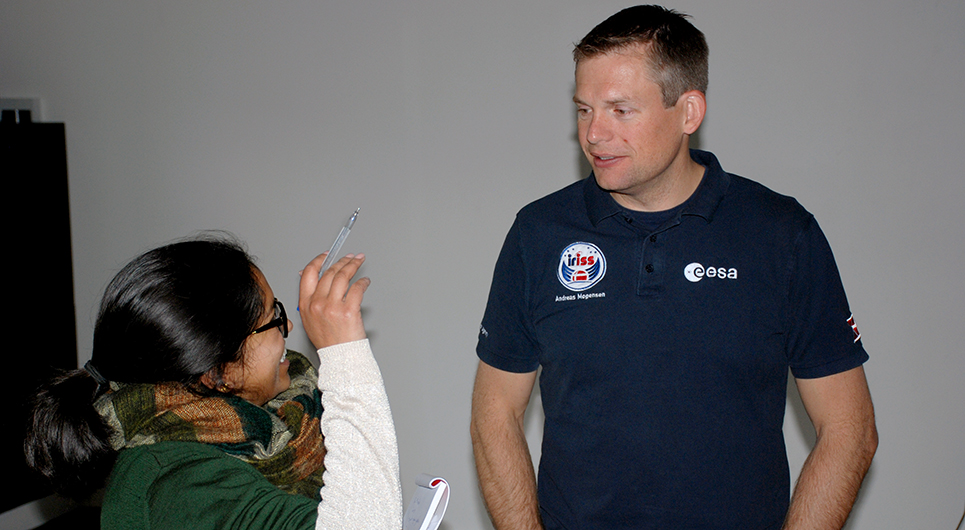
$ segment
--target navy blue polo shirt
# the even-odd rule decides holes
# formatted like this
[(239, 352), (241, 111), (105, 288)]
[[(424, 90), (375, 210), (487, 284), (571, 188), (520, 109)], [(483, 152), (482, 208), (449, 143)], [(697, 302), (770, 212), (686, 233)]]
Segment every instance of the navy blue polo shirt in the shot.
[(724, 172), (712, 153), (693, 150), (690, 155), (707, 169), (694, 195), (654, 227), (648, 216), (622, 208), (590, 177), (522, 208), (508, 234), (498, 260), (477, 347), (478, 358), (497, 369), (524, 374), (542, 367), (539, 381), (545, 421), (538, 480), (539, 502), (546, 527), (575, 529), (662, 528), (780, 528), (789, 502), (789, 474), (782, 430), (788, 369), (798, 378), (816, 378), (856, 368), (868, 359), (860, 342), (829, 245), (812, 215), (795, 201), (744, 178)]

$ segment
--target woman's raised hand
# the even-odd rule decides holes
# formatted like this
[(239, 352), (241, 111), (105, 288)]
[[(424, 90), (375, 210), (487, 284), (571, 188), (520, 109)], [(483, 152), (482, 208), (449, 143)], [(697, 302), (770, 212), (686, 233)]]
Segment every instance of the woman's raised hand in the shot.
[(301, 273), (299, 293), (299, 310), (304, 328), (314, 346), (320, 348), (366, 338), (361, 312), (361, 304), (364, 292), (370, 284), (369, 278), (365, 277), (352, 283), (352, 278), (364, 261), (364, 254), (347, 255), (339, 260), (319, 277), (319, 270), (327, 253), (323, 253), (312, 260)]

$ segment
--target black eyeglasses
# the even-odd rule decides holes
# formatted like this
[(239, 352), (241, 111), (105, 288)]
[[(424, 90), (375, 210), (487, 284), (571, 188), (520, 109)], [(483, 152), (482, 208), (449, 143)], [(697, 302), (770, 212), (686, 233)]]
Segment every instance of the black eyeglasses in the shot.
[(252, 331), (250, 335), (254, 335), (277, 327), (281, 330), (283, 337), (287, 339), (289, 331), (287, 314), (283, 305), (278, 299), (274, 299), (274, 307), (275, 317), (268, 323)]

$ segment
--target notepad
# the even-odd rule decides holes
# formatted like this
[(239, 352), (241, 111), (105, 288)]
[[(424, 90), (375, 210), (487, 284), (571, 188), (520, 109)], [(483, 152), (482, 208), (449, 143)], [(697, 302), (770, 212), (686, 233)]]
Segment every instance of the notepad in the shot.
[(449, 486), (445, 479), (422, 473), (415, 478), (417, 489), (404, 515), (403, 530), (436, 530), (439, 526), (447, 508), (449, 497)]

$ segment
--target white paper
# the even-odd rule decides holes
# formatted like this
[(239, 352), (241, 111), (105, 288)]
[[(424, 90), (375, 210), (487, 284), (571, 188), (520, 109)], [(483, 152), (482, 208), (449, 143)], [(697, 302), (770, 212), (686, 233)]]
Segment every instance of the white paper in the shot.
[(417, 489), (404, 515), (403, 530), (436, 530), (439, 526), (447, 508), (449, 497), (449, 487), (445, 479), (422, 473), (415, 478)]

